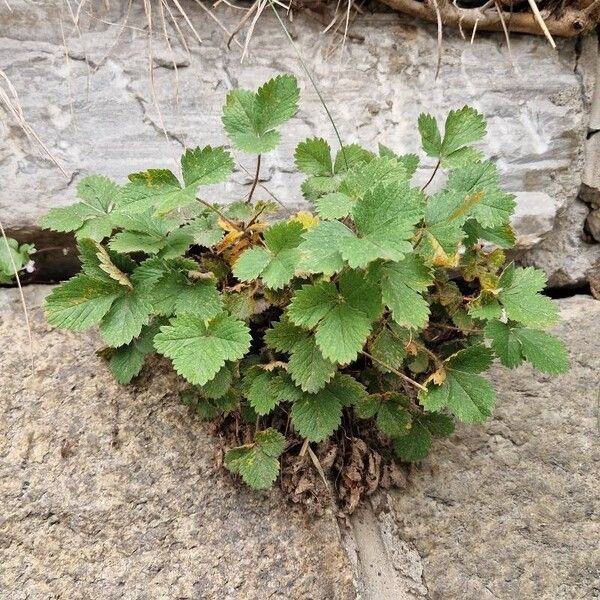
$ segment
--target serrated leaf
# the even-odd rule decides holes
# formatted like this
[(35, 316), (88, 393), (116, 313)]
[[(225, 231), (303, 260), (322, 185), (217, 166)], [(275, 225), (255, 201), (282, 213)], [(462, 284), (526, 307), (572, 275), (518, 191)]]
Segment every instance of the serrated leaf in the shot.
[(398, 261), (413, 250), (411, 242), (415, 225), (423, 217), (423, 195), (419, 190), (410, 188), (408, 184), (403, 185), (397, 184), (385, 186), (381, 184), (367, 192), (363, 198), (358, 201), (353, 211), (353, 218), (358, 234), (345, 240), (341, 250), (342, 256), (352, 268), (363, 267), (378, 259), (382, 259)]
[(344, 176), (340, 184), (339, 191), (350, 197), (354, 203), (362, 198), (366, 193), (381, 184), (398, 185), (402, 187), (408, 186), (410, 178), (404, 165), (399, 159), (393, 158), (373, 158), (367, 162), (360, 162), (352, 167)]
[(394, 393), (389, 395), (377, 395), (369, 396), (361, 400), (356, 406), (356, 411), (359, 417), (364, 418), (376, 418), (377, 428), (390, 437), (397, 437), (405, 434), (409, 428), (412, 420), (410, 412), (407, 408), (409, 404), (408, 399), (403, 395)]
[(218, 217), (214, 214), (202, 215), (192, 220), (182, 227), (181, 231), (190, 236), (195, 244), (209, 248), (219, 243), (223, 237), (224, 233), (223, 229), (218, 226)]
[(341, 275), (338, 288), (334, 283), (326, 282), (303, 286), (301, 290), (297, 291), (288, 308), (287, 314), (292, 323), (310, 329), (316, 326), (316, 342), (324, 357), (334, 362), (344, 364), (353, 361), (364, 344), (370, 332), (372, 323), (381, 312), (381, 297), (377, 286), (358, 272), (348, 271)]
[(284, 317), (279, 321), (272, 324), (271, 329), (267, 330), (265, 334), (265, 343), (271, 348), (280, 352), (291, 352), (296, 344), (306, 337), (306, 331), (292, 323)]
[(314, 201), (316, 212), (323, 219), (330, 220), (343, 218), (351, 214), (354, 204), (354, 200), (346, 194), (341, 192), (333, 192), (321, 196)]
[(198, 186), (203, 185), (217, 184), (226, 180), (233, 173), (234, 163), (233, 158), (229, 152), (222, 147), (216, 147), (207, 146), (191, 149), (187, 149), (181, 158), (181, 166), (184, 183), (186, 188), (190, 188), (197, 189)]
[(110, 308), (100, 323), (100, 333), (108, 345), (118, 347), (128, 343), (140, 334), (143, 326), (148, 324), (152, 307), (151, 303), (147, 300), (143, 293), (137, 290), (131, 290), (123, 293), (115, 299)]
[(205, 396), (210, 399), (216, 400), (223, 397), (229, 390), (232, 382), (233, 376), (231, 369), (227, 364), (219, 370), (213, 378), (203, 385), (200, 388)]
[(366, 393), (363, 386), (350, 376), (339, 374), (320, 391), (313, 394), (304, 393), (300, 398), (294, 401), (291, 414), (292, 423), (299, 434), (310, 441), (316, 442), (321, 441), (333, 433), (341, 423), (342, 408), (357, 403)]
[(382, 286), (383, 302), (390, 308), (394, 321), (400, 325), (410, 328), (420, 329), (426, 325), (429, 315), (429, 304), (422, 294), (433, 282), (433, 271), (425, 265), (419, 257), (413, 254), (408, 254), (402, 261), (394, 263), (386, 263), (382, 268)]
[(509, 265), (502, 274), (500, 280), (500, 290), (498, 294), (498, 299), (504, 308), (509, 319), (516, 321), (535, 328), (553, 325), (558, 319), (558, 308), (551, 299), (539, 293), (546, 286), (546, 277), (543, 271), (531, 267), (519, 268)]
[(89, 238), (100, 241), (112, 233), (112, 226), (110, 215), (116, 205), (120, 202), (121, 194), (121, 187), (105, 177), (93, 175), (82, 179), (77, 186), (77, 194), (81, 201), (70, 206), (51, 209), (40, 221), (41, 227), (61, 232), (74, 232), (77, 238)]
[(183, 273), (175, 269), (169, 269), (153, 286), (150, 298), (155, 309), (160, 315), (169, 316), (173, 314), (180, 315), (188, 313), (196, 315), (206, 320), (213, 318), (223, 310), (223, 300), (216, 287), (214, 280), (191, 280)]
[(261, 277), (267, 287), (280, 290), (293, 279), (300, 257), (300, 252), (298, 247), (302, 239), (303, 226), (298, 220), (277, 222), (264, 232), (265, 248), (252, 248), (244, 252), (233, 266), (233, 274), (243, 282)]
[(423, 113), (419, 115), (418, 122), (418, 127), (421, 137), (421, 141), (423, 149), (428, 156), (435, 157), (439, 157), (441, 151), (442, 143), (441, 135), (436, 120), (432, 115), (424, 114)]
[(236, 147), (247, 152), (260, 154), (274, 149), (279, 144), (280, 136), (275, 128), (290, 119), (296, 113), (299, 96), (299, 90), (295, 76), (285, 74), (277, 76), (266, 83), (255, 93), (248, 90), (238, 89), (232, 90), (227, 96), (222, 118), (224, 127), (229, 137)]
[(301, 189), (304, 197), (308, 200), (314, 202), (319, 198), (324, 195), (338, 191), (340, 184), (339, 177), (335, 176), (334, 177), (314, 176), (315, 177), (310, 177), (301, 184)]
[(147, 355), (154, 352), (153, 341), (154, 336), (158, 331), (158, 327), (153, 325), (143, 327), (139, 337), (127, 344), (115, 349), (111, 354), (109, 361), (109, 367), (117, 382), (123, 385), (130, 383), (133, 378), (138, 375), (142, 368)]
[(441, 147), (441, 156), (447, 160), (452, 158), (453, 154), (459, 152), (466, 146), (483, 138), (486, 133), (486, 125), (484, 117), (473, 108), (468, 106), (465, 106), (458, 110), (453, 110), (449, 113), (445, 123), (445, 127), (444, 138)]
[(27, 244), (19, 245), (18, 241), (12, 238), (4, 237), (0, 239), (0, 283), (10, 283), (15, 275), (15, 268), (17, 273), (30, 261), (29, 256), (35, 252), (34, 246)]
[(299, 269), (310, 273), (322, 273), (329, 275), (340, 272), (344, 266), (341, 250), (345, 241), (352, 237), (352, 232), (342, 223), (338, 221), (325, 221), (303, 234), (304, 241), (299, 247), (300, 254)]
[(510, 249), (515, 245), (516, 239), (516, 235), (510, 223), (506, 223), (492, 228), (484, 228), (476, 221), (471, 219), (464, 224), (463, 228), (467, 236), (465, 241), (465, 245), (470, 246), (474, 245), (480, 240), (488, 241), (503, 249)]
[(274, 429), (270, 428), (256, 433), (254, 444), (231, 449), (226, 453), (224, 461), (227, 468), (232, 472), (240, 475), (249, 486), (255, 489), (265, 489), (271, 486), (279, 472), (279, 464), (278, 457), (282, 454), (285, 447), (285, 437)]
[(249, 329), (246, 324), (222, 312), (207, 324), (200, 316), (187, 314), (176, 317), (170, 321), (170, 325), (161, 327), (160, 333), (155, 336), (154, 342), (156, 350), (171, 359), (177, 372), (193, 384), (203, 385), (212, 379), (226, 362), (241, 359), (249, 349), (251, 338)]
[(287, 393), (289, 390), (281, 376), (265, 370), (257, 366), (248, 371), (243, 380), (243, 386), (244, 394), (257, 415), (266, 415), (273, 411), (280, 402), (291, 400), (296, 396), (289, 397)]
[(378, 144), (379, 156), (383, 158), (393, 158), (397, 160), (402, 164), (406, 171), (408, 179), (412, 177), (416, 171), (420, 160), (416, 154), (410, 154), (398, 155), (388, 147), (380, 143)]
[(374, 159), (376, 155), (357, 144), (348, 144), (350, 145), (345, 145), (337, 152), (334, 164), (334, 171), (336, 174), (343, 173), (351, 169), (361, 163), (367, 163)]
[(44, 306), (46, 317), (49, 323), (56, 327), (78, 331), (86, 329), (98, 323), (106, 314), (115, 300), (122, 292), (122, 288), (117, 283), (94, 279), (84, 274), (80, 274), (63, 283), (52, 291), (46, 299)]
[(407, 355), (406, 347), (410, 339), (410, 332), (393, 322), (389, 322), (370, 340), (369, 350), (372, 356), (376, 359), (374, 366), (385, 373), (388, 370), (380, 363), (385, 363), (393, 368), (398, 369), (402, 364)]
[(294, 157), (296, 166), (301, 172), (314, 176), (322, 176), (327, 177), (333, 175), (333, 166), (331, 156), (331, 150), (329, 145), (323, 138), (312, 138), (299, 143), (296, 148)]
[(394, 440), (394, 449), (397, 456), (402, 460), (408, 462), (418, 461), (426, 457), (430, 450), (432, 445), (432, 437), (445, 437), (450, 435), (454, 430), (454, 425), (450, 417), (443, 414), (435, 413), (429, 414), (414, 414), (411, 428), (403, 435)]
[(336, 364), (325, 358), (319, 349), (313, 336), (304, 334), (304, 338), (296, 342), (291, 351), (291, 355), (288, 364), (288, 372), (296, 385), (306, 392), (312, 393), (321, 389), (326, 383), (330, 381), (335, 374), (337, 369)]
[(419, 400), (426, 410), (437, 412), (446, 408), (461, 421), (469, 423), (483, 422), (490, 416), (495, 404), (495, 393), (489, 382), (478, 374), (490, 367), (492, 356), (491, 351), (481, 345), (477, 345), (458, 352), (445, 361), (445, 380), (441, 385), (429, 384), (426, 392), (419, 393)]
[(507, 324), (497, 321), (491, 321), (486, 325), (484, 333), (492, 342), (492, 348), (504, 366), (513, 368), (521, 364), (523, 360), (527, 360), (537, 369), (548, 374), (559, 374), (567, 371), (569, 367), (569, 360), (568, 353), (564, 344), (560, 339), (543, 331), (521, 327), (511, 324)]

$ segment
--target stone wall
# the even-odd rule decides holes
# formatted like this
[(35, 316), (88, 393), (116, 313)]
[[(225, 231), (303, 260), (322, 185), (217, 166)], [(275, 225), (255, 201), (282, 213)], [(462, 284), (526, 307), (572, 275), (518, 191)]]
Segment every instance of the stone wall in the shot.
[[(284, 128), (283, 146), (266, 158), (262, 182), (289, 207), (303, 204), (291, 155), (297, 141), (314, 133), (333, 139), (333, 133), (322, 108), (276, 20), (266, 11), (258, 22), (244, 63), (236, 40), (227, 51), (227, 34), (194, 2), (182, 3), (203, 43), (199, 44), (181, 16), (177, 19), (191, 49), (188, 55), (175, 30), (167, 24), (171, 48), (165, 43), (159, 3), (153, 4), (153, 35), (150, 43), (142, 2), (85, 3), (74, 20), (63, 3), (14, 0), (0, 6), (0, 65), (18, 92), (25, 116), (66, 171), (66, 177), (31, 143), (8, 115), (0, 112), (5, 130), (0, 142), (0, 219), (15, 236), (37, 240), (40, 249), (69, 245), (65, 238), (39, 237), (36, 221), (46, 209), (72, 202), (77, 181), (89, 173), (102, 173), (122, 181), (128, 173), (152, 167), (174, 167), (183, 147), (227, 142), (221, 131), (220, 108), (227, 90), (236, 85), (253, 87), (279, 71), (297, 73), (304, 92), (299, 116)], [(374, 147), (379, 140), (401, 151), (417, 150), (416, 118), (423, 109), (441, 116), (451, 108), (470, 103), (487, 115), (490, 130), (484, 149), (498, 164), (505, 186), (516, 193), (520, 202), (515, 221), (520, 241), (519, 260), (545, 268), (552, 285), (580, 285), (588, 269), (600, 256), (600, 246), (583, 230), (589, 207), (577, 199), (584, 167), (584, 152), (597, 59), (597, 40), (561, 40), (555, 52), (542, 37), (512, 35), (512, 64), (502, 35), (478, 33), (472, 46), (455, 31), (445, 30), (441, 71), (436, 81), (436, 28), (387, 12), (359, 15), (343, 48), (340, 35), (322, 33), (322, 25), (299, 13), (289, 27), (324, 94), (345, 141), (358, 141)], [(69, 269), (62, 252), (48, 251), (37, 256), (42, 281)], [(249, 184), (249, 175), (240, 167), (230, 185), (210, 193), (215, 200), (235, 200)], [(232, 31), (241, 17), (240, 11), (223, 7), (215, 13), (225, 28)], [(426, 178), (433, 164), (425, 159), (417, 177)], [(254, 166), (248, 156), (240, 156), (240, 164), (252, 172)], [(153, 65), (152, 87), (148, 66)]]

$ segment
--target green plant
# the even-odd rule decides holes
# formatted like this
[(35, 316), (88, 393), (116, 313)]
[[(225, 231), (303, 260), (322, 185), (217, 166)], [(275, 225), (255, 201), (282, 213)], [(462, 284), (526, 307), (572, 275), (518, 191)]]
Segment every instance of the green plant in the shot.
[[(103, 177), (88, 177), (79, 184), (80, 203), (49, 211), (42, 224), (58, 231), (74, 231), (79, 241), (83, 272), (53, 290), (45, 304), (48, 321), (56, 327), (80, 330), (99, 324), (112, 373), (124, 385), (139, 373), (147, 356), (155, 352), (170, 358), (176, 371), (191, 384), (181, 398), (206, 419), (233, 418), (249, 432), (247, 443), (226, 452), (225, 465), (255, 488), (269, 487), (278, 475), (280, 457), (294, 442), (319, 442), (360, 419), (377, 427), (376, 444), (393, 449), (402, 461), (416, 461), (428, 454), (434, 437), (450, 435), (456, 419), (468, 423), (482, 422), (492, 414), (496, 394), (483, 375), (495, 357), (506, 367), (516, 367), (526, 360), (545, 373), (561, 373), (569, 367), (563, 342), (542, 330), (556, 322), (558, 311), (550, 299), (540, 294), (546, 282), (542, 272), (505, 263), (504, 250), (515, 243), (509, 221), (515, 205), (514, 197), (500, 190), (496, 168), (471, 145), (485, 137), (485, 119), (468, 106), (449, 113), (442, 135), (433, 116), (421, 114), (418, 125), (425, 154), (436, 161), (431, 180), (441, 167), (449, 172), (444, 187), (432, 194), (410, 184), (419, 162), (415, 154), (399, 156), (381, 144), (376, 154), (356, 144), (343, 146), (333, 158), (327, 141), (317, 138), (305, 140), (296, 147), (295, 164), (307, 177), (302, 186), (303, 196), (314, 205), (314, 213), (302, 212), (274, 222), (266, 221), (278, 209), (274, 201), (253, 201), (259, 171), (247, 199), (220, 207), (197, 197), (199, 186), (224, 182), (231, 174), (235, 163), (227, 150), (208, 146), (186, 151), (181, 160), (182, 181), (169, 170), (157, 169), (131, 175), (123, 188)], [(221, 120), (236, 149), (259, 156), (274, 149), (280, 141), (279, 127), (296, 113), (300, 93), (294, 76), (281, 74), (254, 92), (240, 89), (229, 92)]]
[(16, 274), (25, 269), (28, 269), (32, 263), (30, 256), (35, 253), (35, 247), (31, 244), (25, 244), (19, 245), (18, 241), (9, 237), (2, 237), (0, 240), (0, 284), (8, 284), (13, 283)]

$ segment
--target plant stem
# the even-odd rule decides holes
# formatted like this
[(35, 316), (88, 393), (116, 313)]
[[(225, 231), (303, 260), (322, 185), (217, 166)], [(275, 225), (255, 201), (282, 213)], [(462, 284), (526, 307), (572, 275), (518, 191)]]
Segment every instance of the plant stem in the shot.
[(423, 191), (427, 188), (434, 178), (440, 166), (440, 160), (438, 160), (432, 173), (429, 179), (421, 189), (421, 191)]
[(392, 367), (386, 363), (378, 359), (365, 351), (361, 351), (362, 354), (386, 368), (393, 373), (406, 381), (415, 387), (425, 392), (427, 389), (426, 387), (414, 380), (400, 371)]
[(261, 163), (261, 154), (258, 154), (257, 159), (256, 170), (253, 183), (247, 200), (245, 202), (250, 203), (252, 199), (255, 190), (258, 183), (260, 171)]
[(314, 89), (320, 101), (323, 106), (328, 118), (331, 123), (338, 141), (342, 154), (346, 168), (348, 168), (348, 162), (346, 157), (345, 148), (334, 120), (323, 97), (312, 76), (303, 58), (301, 53), (290, 34), (274, 5), (272, 0), (268, 0), (269, 4), (280, 24), (290, 44), (297, 55), (302, 67)]
[(226, 217), (216, 208), (207, 202), (197, 197), (198, 202), (205, 206), (217, 214), (221, 219), (229, 224), (233, 228), (237, 231), (239, 231), (239, 227), (234, 223)]

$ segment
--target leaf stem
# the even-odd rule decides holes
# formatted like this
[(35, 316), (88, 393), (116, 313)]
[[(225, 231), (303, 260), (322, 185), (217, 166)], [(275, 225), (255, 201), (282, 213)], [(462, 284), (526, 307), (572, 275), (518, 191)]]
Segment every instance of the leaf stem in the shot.
[(198, 202), (205, 206), (217, 214), (221, 219), (229, 224), (233, 228), (237, 231), (239, 231), (239, 227), (229, 219), (215, 207), (203, 200), (197, 197)]
[(256, 170), (253, 183), (248, 197), (246, 201), (249, 204), (251, 201), (255, 190), (258, 183), (260, 171), (261, 163), (261, 154), (258, 154), (257, 159)]
[(344, 145), (334, 120), (323, 97), (312, 76), (305, 62), (299, 49), (293, 40), (289, 32), (274, 5), (273, 0), (268, 0), (269, 4), (281, 26), (290, 44), (297, 55), (302, 67), (314, 89), (320, 101), (323, 106), (328, 118), (331, 123), (340, 147), (346, 168), (349, 168)]
[(365, 351), (360, 351), (363, 355), (378, 363), (382, 366), (386, 368), (393, 373), (406, 381), (415, 387), (425, 392), (428, 389), (426, 387), (414, 380), (400, 371), (392, 367), (388, 364), (378, 359)]
[(421, 191), (423, 191), (427, 188), (434, 178), (440, 166), (441, 162), (442, 161), (438, 160), (431, 175), (429, 179), (421, 189)]

